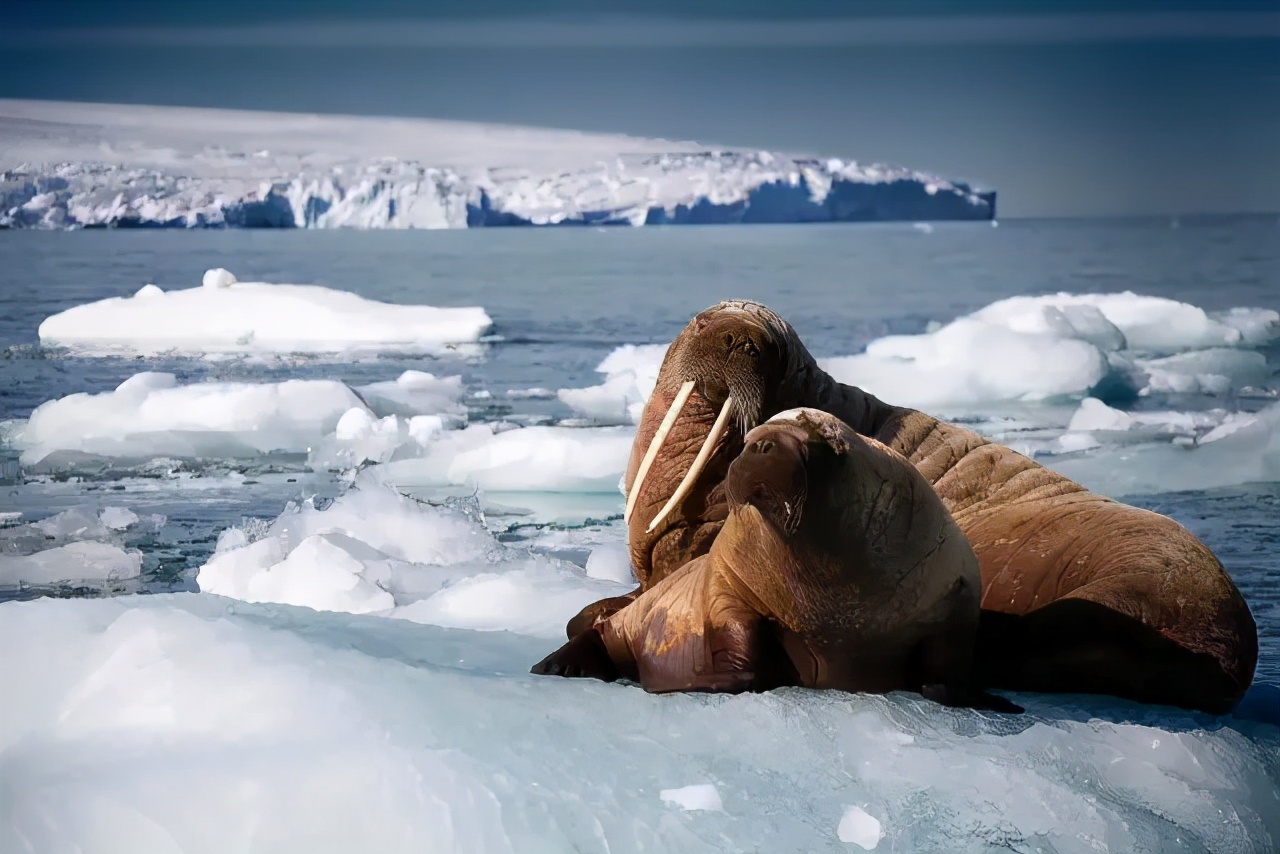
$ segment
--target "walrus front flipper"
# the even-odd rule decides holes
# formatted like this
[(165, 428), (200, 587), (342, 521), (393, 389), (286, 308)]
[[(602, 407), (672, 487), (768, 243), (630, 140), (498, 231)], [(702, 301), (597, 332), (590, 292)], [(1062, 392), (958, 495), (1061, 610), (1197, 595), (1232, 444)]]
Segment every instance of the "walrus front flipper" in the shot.
[(548, 675), (575, 678), (593, 678), (608, 682), (616, 681), (622, 675), (609, 655), (599, 631), (593, 628), (583, 632), (532, 667), (530, 672), (535, 675)]
[(576, 615), (568, 621), (566, 628), (566, 634), (569, 639), (573, 639), (602, 622), (635, 601), (642, 590), (638, 588), (630, 593), (622, 596), (605, 598), (586, 606)]

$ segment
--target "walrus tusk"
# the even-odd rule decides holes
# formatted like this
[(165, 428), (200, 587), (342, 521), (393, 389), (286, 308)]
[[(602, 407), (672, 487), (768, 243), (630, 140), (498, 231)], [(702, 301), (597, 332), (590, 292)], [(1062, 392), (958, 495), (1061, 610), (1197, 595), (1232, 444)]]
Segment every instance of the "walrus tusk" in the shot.
[(651, 533), (680, 501), (684, 499), (702, 472), (717, 442), (724, 432), (733, 408), (733, 399), (731, 395), (725, 402), (717, 418), (692, 465), (685, 477), (662, 509), (648, 526), (645, 533)]
[(656, 458), (670, 431), (692, 392), (695, 383), (692, 379), (682, 384), (672, 402), (648, 447), (645, 455), (637, 471), (635, 479), (628, 494), (624, 512), (624, 523), (629, 521), (643, 483), (652, 464)]

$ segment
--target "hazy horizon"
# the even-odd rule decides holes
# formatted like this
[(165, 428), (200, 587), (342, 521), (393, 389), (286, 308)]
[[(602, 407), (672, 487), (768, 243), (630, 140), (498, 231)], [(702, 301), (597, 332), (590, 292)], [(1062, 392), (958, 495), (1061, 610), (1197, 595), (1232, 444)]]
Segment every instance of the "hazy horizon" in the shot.
[(812, 0), (797, 3), (587, 4), (571, 0), (542, 4), (532, 16), (528, 4), (319, 0), (306, 6), (228, 1), (219, 2), (5, 3), (10, 26), (0, 35), (0, 97), (424, 117), (613, 132), (894, 163), (996, 190), (1004, 217), (1189, 215), (1280, 211), (1280, 3), (1207, 2), (1123, 3), (1098, 1), (1025, 5), (996, 2), (835, 3)]

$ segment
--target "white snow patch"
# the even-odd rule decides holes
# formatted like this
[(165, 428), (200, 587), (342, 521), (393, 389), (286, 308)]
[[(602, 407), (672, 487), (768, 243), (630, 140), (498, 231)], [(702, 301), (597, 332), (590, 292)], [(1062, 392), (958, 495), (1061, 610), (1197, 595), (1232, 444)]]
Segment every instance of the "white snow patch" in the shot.
[(841, 841), (854, 844), (865, 850), (871, 850), (875, 849), (884, 835), (879, 820), (872, 816), (859, 806), (852, 805), (846, 806), (837, 829), (837, 836)]
[(85, 354), (154, 354), (169, 351), (188, 353), (337, 353), (355, 351), (439, 352), (451, 344), (475, 342), (492, 326), (489, 316), (480, 307), (440, 308), (424, 305), (394, 305), (370, 300), (348, 292), (312, 285), (227, 282), (221, 271), (207, 273), (205, 287), (149, 294), (145, 299), (114, 297), (75, 307), (49, 317), (39, 327), (40, 342), (49, 346), (64, 346)]
[(703, 783), (686, 786), (678, 788), (664, 789), (659, 792), (661, 802), (675, 804), (685, 811), (723, 811), (722, 799), (716, 785), (709, 783)]

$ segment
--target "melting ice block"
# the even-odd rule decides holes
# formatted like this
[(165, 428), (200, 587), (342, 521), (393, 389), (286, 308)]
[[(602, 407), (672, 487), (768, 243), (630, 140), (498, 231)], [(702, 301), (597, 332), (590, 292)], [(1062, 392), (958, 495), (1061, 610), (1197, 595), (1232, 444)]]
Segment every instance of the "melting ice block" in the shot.
[(44, 345), (68, 347), (83, 353), (156, 353), (170, 351), (189, 353), (334, 353), (352, 351), (438, 352), (451, 344), (475, 342), (491, 327), (491, 318), (479, 307), (441, 308), (424, 305), (395, 305), (362, 298), (356, 294), (315, 285), (275, 284), (238, 282), (226, 270), (210, 270), (203, 287), (106, 299), (75, 307), (49, 317), (39, 327), (40, 340)]

